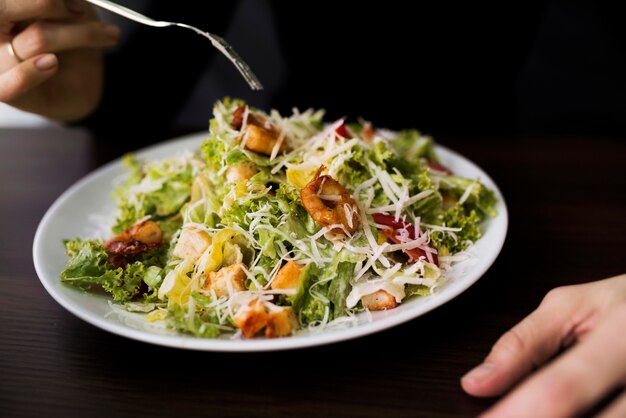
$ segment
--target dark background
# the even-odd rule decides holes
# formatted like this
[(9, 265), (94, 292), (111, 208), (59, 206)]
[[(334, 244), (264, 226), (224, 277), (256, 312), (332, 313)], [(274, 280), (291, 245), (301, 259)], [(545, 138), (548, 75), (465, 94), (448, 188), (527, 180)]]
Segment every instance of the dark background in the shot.
[[(215, 54), (206, 40), (179, 29), (157, 30), (123, 22), (131, 36), (108, 57), (106, 96), (102, 107), (87, 125), (119, 134), (125, 143), (146, 143), (165, 138), (173, 126), (182, 131), (205, 130), (213, 102), (223, 94), (240, 96), (258, 106), (290, 111), (292, 106), (326, 108), (330, 118), (361, 116), (388, 128), (416, 127), (430, 134), (501, 134), (524, 133), (626, 135), (626, 41), (617, 1), (566, 0), (510, 2), (410, 2), (391, 0), (380, 2), (317, 1), (311, 2), (247, 1), (201, 2), (186, 0), (144, 3), (130, 0), (125, 3), (139, 8), (152, 17), (187, 22), (226, 36), (270, 87), (262, 93), (252, 92), (224, 58)], [(203, 74), (216, 65), (229, 73), (211, 88), (197, 83)], [(183, 124), (176, 116), (192, 94), (199, 98)], [(245, 20), (229, 32), (232, 21), (242, 14)]]

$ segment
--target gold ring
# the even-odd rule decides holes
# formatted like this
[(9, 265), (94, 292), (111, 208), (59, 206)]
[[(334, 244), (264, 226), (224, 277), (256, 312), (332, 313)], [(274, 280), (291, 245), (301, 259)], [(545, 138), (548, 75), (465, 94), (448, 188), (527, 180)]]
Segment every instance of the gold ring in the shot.
[(9, 54), (10, 55), (15, 58), (18, 63), (22, 63), (23, 61), (18, 55), (15, 50), (12, 43), (13, 40), (11, 40), (7, 43), (7, 47)]

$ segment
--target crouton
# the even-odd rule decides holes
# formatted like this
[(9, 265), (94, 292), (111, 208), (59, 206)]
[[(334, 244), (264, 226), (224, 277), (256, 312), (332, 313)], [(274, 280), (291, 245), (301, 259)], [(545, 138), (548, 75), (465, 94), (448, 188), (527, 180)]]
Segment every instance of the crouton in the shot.
[(281, 141), (278, 151), (281, 153), (288, 150), (288, 142), (286, 137), (275, 127), (268, 129), (266, 127), (249, 124), (246, 129), (245, 148), (256, 153), (270, 156), (275, 146)]
[(207, 249), (211, 242), (211, 239), (209, 235), (206, 231), (195, 228), (186, 228), (182, 230), (177, 243), (173, 251), (174, 256), (190, 261), (194, 263), (199, 259), (203, 252)]
[(295, 313), (291, 307), (283, 307), (277, 310), (271, 310), (267, 315), (267, 323), (265, 331), (265, 336), (268, 338), (274, 338), (288, 336), (297, 328), (298, 322)]
[(248, 161), (244, 161), (235, 166), (229, 168), (227, 172), (226, 177), (229, 182), (235, 182), (246, 181), (253, 177), (258, 171), (257, 166), (253, 163)]
[(373, 310), (381, 310), (392, 309), (397, 306), (397, 302), (394, 296), (393, 296), (384, 290), (381, 289), (376, 292), (362, 297), (361, 300), (363, 305), (366, 309)]
[(262, 329), (267, 325), (268, 315), (263, 302), (259, 299), (255, 299), (246, 306), (240, 309), (233, 318), (235, 325), (241, 330), (244, 337), (249, 338), (253, 337)]
[(213, 290), (218, 298), (221, 297), (228, 297), (233, 293), (246, 290), (245, 287), (245, 280), (246, 276), (243, 264), (240, 263), (221, 268), (218, 272), (210, 272), (206, 277), (203, 289), (207, 291)]
[(271, 288), (275, 290), (280, 289), (297, 289), (300, 281), (302, 266), (298, 264), (293, 261), (289, 261), (280, 269), (273, 280), (271, 284)]

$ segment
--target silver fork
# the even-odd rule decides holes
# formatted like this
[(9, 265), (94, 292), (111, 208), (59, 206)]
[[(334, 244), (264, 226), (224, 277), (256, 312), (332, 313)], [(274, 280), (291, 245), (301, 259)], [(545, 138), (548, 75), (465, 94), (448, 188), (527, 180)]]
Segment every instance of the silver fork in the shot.
[(99, 7), (139, 23), (150, 26), (159, 28), (175, 26), (189, 29), (209, 39), (213, 46), (217, 49), (232, 62), (253, 90), (262, 90), (263, 86), (249, 66), (237, 53), (229, 43), (219, 36), (208, 32), (205, 32), (195, 27), (186, 24), (166, 21), (157, 21), (128, 8), (112, 2), (108, 0), (84, 0)]

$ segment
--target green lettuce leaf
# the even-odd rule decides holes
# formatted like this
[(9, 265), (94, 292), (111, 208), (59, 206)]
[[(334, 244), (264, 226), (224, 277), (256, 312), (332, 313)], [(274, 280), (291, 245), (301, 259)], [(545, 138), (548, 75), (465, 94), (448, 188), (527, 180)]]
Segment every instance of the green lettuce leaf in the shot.
[[(196, 312), (190, 315), (186, 307), (178, 305), (169, 309), (169, 314), (166, 319), (168, 326), (176, 331), (193, 335), (197, 337), (206, 338), (217, 338), (222, 332), (219, 326), (215, 323), (216, 319), (213, 313), (200, 307)], [(198, 304), (197, 306), (202, 306)]]
[(346, 305), (346, 299), (351, 290), (351, 286), (350, 282), (354, 275), (354, 263), (346, 262), (339, 262), (337, 268), (336, 275), (330, 283), (328, 291), (328, 296), (333, 306), (332, 316), (335, 318), (345, 315), (347, 310)]
[(481, 218), (476, 211), (472, 209), (467, 211), (459, 204), (447, 210), (443, 213), (439, 224), (446, 227), (457, 228), (461, 228), (461, 231), (455, 233), (456, 239), (451, 235), (441, 231), (434, 231), (430, 234), (432, 244), (437, 248), (439, 252), (453, 254), (466, 249), (470, 242), (476, 242), (482, 235), (480, 227)]
[[(355, 265), (353, 262), (341, 261), (345, 256), (338, 255), (337, 260), (329, 266), (319, 267), (314, 264), (309, 264), (301, 271), (302, 277), (296, 294), (287, 298), (303, 324), (307, 324), (323, 320), (327, 307), (329, 310), (328, 322), (347, 313), (346, 299), (351, 289), (350, 280), (352, 279)], [(324, 300), (330, 301), (325, 304)]]
[(474, 209), (485, 215), (492, 217), (497, 216), (497, 211), (495, 207), (497, 202), (494, 191), (489, 189), (479, 181), (452, 175), (448, 176), (444, 176), (440, 182), (440, 189), (445, 191), (457, 199), (464, 195), (467, 189), (472, 186), (470, 193), (463, 204), (467, 209)]
[(121, 303), (131, 301), (141, 296), (144, 302), (154, 299), (160, 282), (158, 278), (166, 258), (165, 249), (161, 248), (154, 250), (142, 255), (136, 256), (124, 267), (116, 267), (107, 262), (109, 257), (100, 242), (96, 241), (75, 239), (66, 241), (66, 252), (70, 258), (65, 269), (61, 274), (61, 281), (76, 286), (86, 288), (92, 285), (99, 285), (106, 291), (112, 294), (114, 300)]
[(169, 218), (177, 215), (182, 206), (189, 200), (191, 186), (193, 178), (193, 168), (190, 163), (183, 166), (167, 160), (163, 160), (142, 164), (131, 155), (124, 158), (125, 164), (130, 170), (130, 174), (126, 182), (117, 187), (113, 194), (120, 212), (113, 227), (113, 232), (118, 233), (127, 229), (140, 219), (149, 215), (161, 225), (165, 233), (180, 228), (180, 219), (177, 226), (168, 223)]
[(419, 131), (413, 129), (411, 130), (402, 130), (391, 142), (392, 147), (398, 157), (408, 161), (415, 161), (421, 158), (425, 158), (432, 161), (438, 161), (434, 148), (432, 138), (426, 136), (422, 136)]

